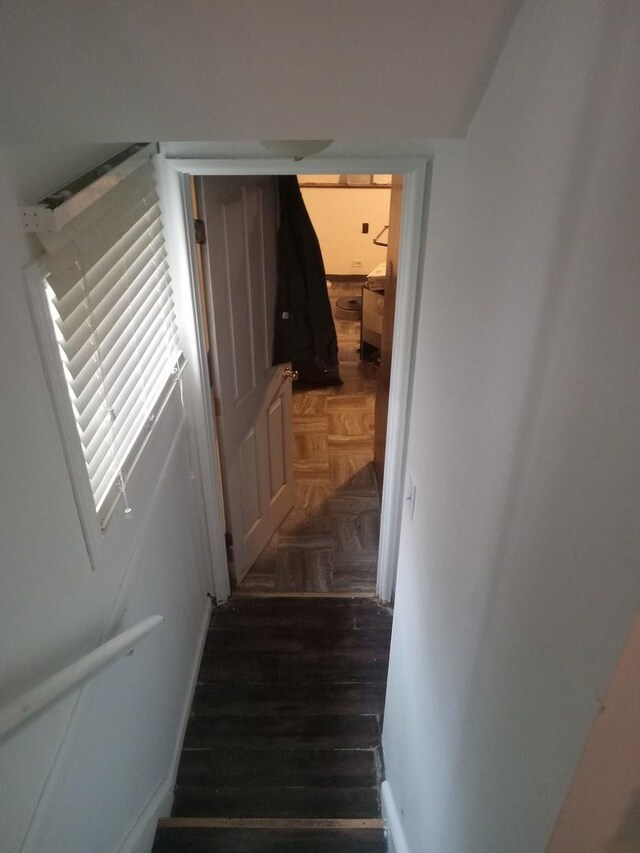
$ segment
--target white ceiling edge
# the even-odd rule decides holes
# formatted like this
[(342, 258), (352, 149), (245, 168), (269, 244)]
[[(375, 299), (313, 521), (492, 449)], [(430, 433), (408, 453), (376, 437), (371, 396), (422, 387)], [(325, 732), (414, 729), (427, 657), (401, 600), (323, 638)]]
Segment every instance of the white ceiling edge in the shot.
[[(316, 155), (305, 158), (305, 162), (320, 159), (326, 160), (350, 158), (359, 158), (414, 157), (431, 159), (439, 142), (432, 139), (378, 139), (336, 140), (325, 150)], [(185, 159), (200, 158), (235, 158), (280, 159), (275, 155), (270, 155), (259, 141), (194, 141), (160, 142), (160, 152), (168, 157)]]

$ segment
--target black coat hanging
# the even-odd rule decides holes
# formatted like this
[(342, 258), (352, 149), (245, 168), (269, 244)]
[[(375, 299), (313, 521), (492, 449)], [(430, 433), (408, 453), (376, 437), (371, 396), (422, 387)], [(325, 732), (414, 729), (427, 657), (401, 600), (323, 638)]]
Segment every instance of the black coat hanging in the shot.
[(338, 365), (338, 351), (336, 331), (327, 289), (326, 276), (318, 239), (305, 206), (296, 176), (280, 176), (278, 180), (279, 220), (277, 246), (277, 261), (278, 281), (276, 303), (273, 364), (290, 362), (299, 375), (298, 382), (307, 385), (330, 385), (341, 384)]

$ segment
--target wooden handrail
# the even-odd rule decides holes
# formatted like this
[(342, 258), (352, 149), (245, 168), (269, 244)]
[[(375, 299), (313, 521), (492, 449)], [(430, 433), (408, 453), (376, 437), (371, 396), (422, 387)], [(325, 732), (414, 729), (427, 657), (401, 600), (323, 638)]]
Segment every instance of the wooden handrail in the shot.
[(117, 658), (133, 651), (140, 639), (153, 630), (164, 621), (164, 616), (154, 615), (143, 620), (100, 646), (52, 676), (46, 679), (11, 702), (0, 708), (0, 739), (38, 714), (55, 701), (95, 675)]

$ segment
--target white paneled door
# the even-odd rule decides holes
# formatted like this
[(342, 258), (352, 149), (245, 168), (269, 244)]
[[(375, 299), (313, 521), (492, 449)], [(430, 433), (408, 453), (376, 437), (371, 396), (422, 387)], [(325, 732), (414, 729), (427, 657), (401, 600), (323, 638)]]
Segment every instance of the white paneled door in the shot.
[(275, 367), (271, 365), (276, 285), (276, 250), (277, 206), (275, 177), (206, 177), (198, 179), (198, 206), (206, 227), (205, 272), (209, 301), (208, 311), (212, 341), (215, 407), (218, 427), (227, 530), (231, 534), (233, 546), (232, 570), (235, 582), (239, 583), (271, 538), (293, 505), (293, 446), (291, 400), (291, 384), (282, 365)]

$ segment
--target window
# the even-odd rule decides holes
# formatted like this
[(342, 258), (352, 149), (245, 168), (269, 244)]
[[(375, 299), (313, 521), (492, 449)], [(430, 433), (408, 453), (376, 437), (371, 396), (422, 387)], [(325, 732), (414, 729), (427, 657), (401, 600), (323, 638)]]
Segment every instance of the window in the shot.
[(66, 438), (69, 443), (71, 414), (79, 439), (71, 450), (77, 472), (79, 458), (83, 458), (86, 475), (79, 491), (91, 494), (99, 524), (103, 529), (118, 499), (123, 496), (127, 513), (125, 483), (168, 394), (180, 372), (182, 361), (161, 217), (152, 161), (147, 160), (63, 226), (59, 232), (46, 238), (47, 251), (40, 277), (40, 326), (47, 315), (49, 339), (44, 358), (49, 359), (56, 352), (52, 388), (59, 415), (66, 424)]

